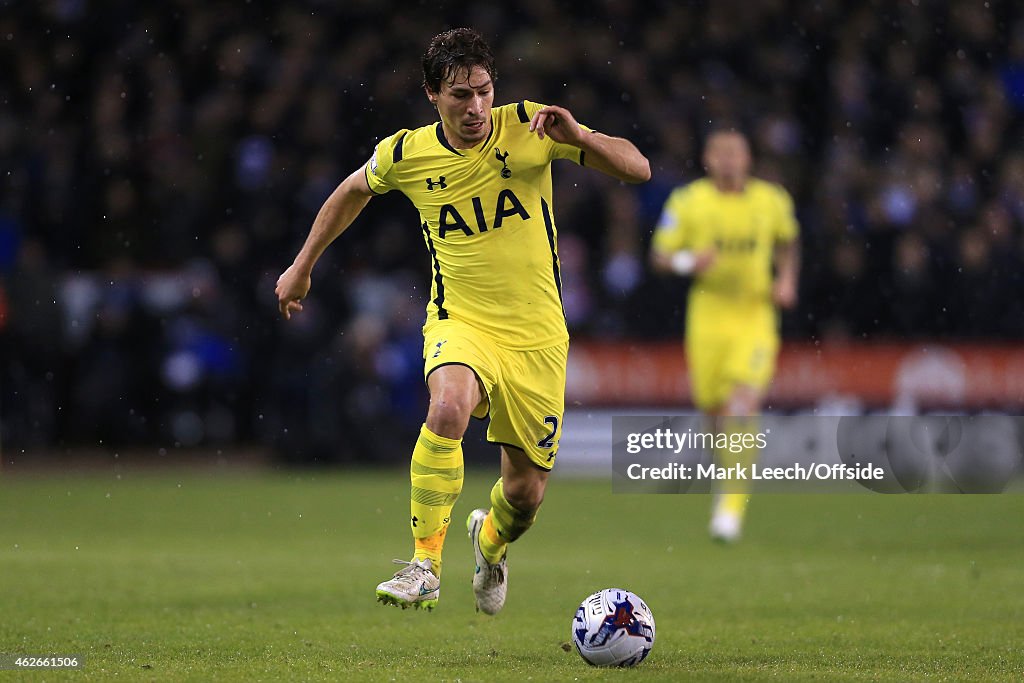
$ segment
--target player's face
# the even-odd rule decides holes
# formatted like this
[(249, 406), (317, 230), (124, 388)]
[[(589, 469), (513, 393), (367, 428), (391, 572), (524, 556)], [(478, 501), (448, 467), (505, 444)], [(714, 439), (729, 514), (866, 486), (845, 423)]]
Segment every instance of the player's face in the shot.
[(721, 180), (731, 183), (741, 183), (745, 181), (750, 170), (751, 164), (751, 153), (746, 139), (742, 134), (734, 132), (720, 132), (712, 135), (707, 142), (704, 157), (705, 166), (710, 176), (716, 180)]
[(482, 66), (474, 66), (468, 72), (464, 69), (457, 72), (450, 81), (441, 83), (440, 93), (427, 92), (428, 96), (436, 105), (447, 133), (455, 147), (471, 147), (482, 141), (491, 133), (491, 111), (494, 97), (492, 78)]

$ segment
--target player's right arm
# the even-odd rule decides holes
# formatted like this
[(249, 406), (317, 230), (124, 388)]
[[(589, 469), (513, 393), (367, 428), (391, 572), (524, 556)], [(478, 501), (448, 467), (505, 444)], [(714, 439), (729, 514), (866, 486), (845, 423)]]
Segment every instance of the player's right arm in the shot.
[(717, 255), (713, 249), (693, 250), (690, 246), (691, 231), (687, 224), (689, 220), (687, 202), (689, 188), (683, 187), (676, 190), (671, 194), (664, 207), (651, 243), (650, 260), (651, 266), (656, 272), (684, 276), (699, 275), (712, 266)]
[(315, 219), (309, 235), (293, 263), (279, 278), (276, 289), (281, 315), (288, 320), (292, 312), (302, 310), (301, 301), (309, 291), (313, 266), (329, 244), (347, 229), (374, 195), (383, 194), (395, 188), (392, 170), (401, 157), (402, 141), (409, 130), (402, 130), (378, 142), (371, 159), (345, 179), (326, 200)]
[(365, 167), (361, 166), (343, 181), (324, 202), (301, 249), (291, 265), (279, 277), (275, 291), (278, 298), (280, 314), (286, 319), (290, 319), (291, 313), (303, 310), (301, 300), (306, 296), (311, 286), (311, 274), (313, 267), (328, 245), (348, 228), (374, 195), (368, 184)]

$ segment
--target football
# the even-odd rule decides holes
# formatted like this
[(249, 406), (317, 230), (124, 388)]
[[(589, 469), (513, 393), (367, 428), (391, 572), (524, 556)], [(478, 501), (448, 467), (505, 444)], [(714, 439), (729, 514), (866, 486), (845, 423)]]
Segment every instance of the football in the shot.
[(587, 597), (577, 609), (572, 625), (572, 640), (578, 653), (589, 664), (596, 666), (612, 666), (627, 667), (637, 665), (647, 657), (653, 646), (655, 638), (655, 622), (652, 612), (645, 602), (634, 593), (616, 588), (607, 588)]

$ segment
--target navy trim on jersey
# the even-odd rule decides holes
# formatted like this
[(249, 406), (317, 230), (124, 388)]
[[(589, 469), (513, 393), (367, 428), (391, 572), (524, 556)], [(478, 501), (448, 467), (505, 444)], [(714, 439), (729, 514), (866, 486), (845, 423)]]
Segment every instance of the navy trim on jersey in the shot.
[(436, 284), (437, 295), (433, 302), (437, 306), (438, 312), (438, 319), (443, 320), (448, 318), (448, 313), (443, 306), (444, 300), (444, 286), (439, 263), (437, 256), (437, 252), (430, 234), (428, 225), (425, 221), (421, 226), (424, 233), (430, 255), (432, 260), (435, 273), (434, 279)]
[(375, 192), (369, 182), (369, 161), (364, 166), (364, 175), (366, 180), (367, 186), (371, 193), (374, 195), (380, 196), (382, 193)]
[(525, 104), (525, 100), (518, 103), (516, 109), (517, 113), (520, 123), (528, 123), (530, 120)]
[(560, 276), (560, 268), (556, 251), (554, 229), (547, 202), (543, 199), (541, 199), (542, 212), (546, 228), (549, 245), (551, 251), (554, 282), (556, 286), (560, 302), (562, 304), (562, 292)]
[(585, 151), (581, 149), (580, 152), (579, 161), (579, 165), (584, 167), (584, 163)]
[(451, 145), (444, 134), (442, 122), (438, 122), (436, 125), (436, 134), (439, 142), (448, 150), (460, 156), (464, 156), (458, 150), (451, 146)]
[(403, 147), (404, 139), (407, 133), (405, 133), (397, 139), (393, 152), (393, 163), (397, 163), (402, 160), (403, 156)]

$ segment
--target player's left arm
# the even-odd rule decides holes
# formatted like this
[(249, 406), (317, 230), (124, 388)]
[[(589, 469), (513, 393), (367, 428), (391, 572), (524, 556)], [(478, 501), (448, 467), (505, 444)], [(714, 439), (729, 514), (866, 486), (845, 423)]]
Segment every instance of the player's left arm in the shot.
[(773, 285), (773, 299), (776, 305), (784, 309), (791, 309), (796, 305), (798, 297), (798, 285), (801, 253), (799, 239), (795, 238), (789, 241), (777, 243), (774, 248), (774, 259), (776, 275)]
[(649, 161), (631, 142), (623, 138), (614, 137), (593, 131), (585, 131), (566, 108), (555, 106), (543, 106), (533, 116), (530, 123), (530, 132), (536, 132), (541, 140), (547, 135), (555, 142), (572, 145), (584, 151), (586, 161), (586, 165), (617, 179), (629, 183), (642, 183), (650, 179), (651, 174)]
[(792, 198), (781, 186), (776, 186), (776, 197), (777, 221), (775, 227), (775, 243), (773, 257), (776, 276), (773, 285), (772, 295), (774, 303), (782, 309), (791, 309), (797, 304), (800, 263), (800, 252), (799, 229)]

